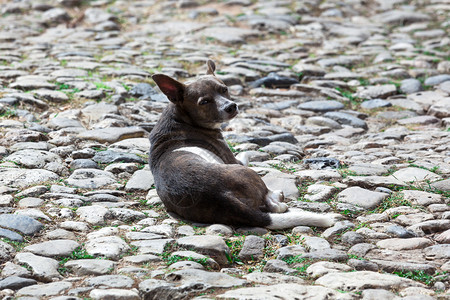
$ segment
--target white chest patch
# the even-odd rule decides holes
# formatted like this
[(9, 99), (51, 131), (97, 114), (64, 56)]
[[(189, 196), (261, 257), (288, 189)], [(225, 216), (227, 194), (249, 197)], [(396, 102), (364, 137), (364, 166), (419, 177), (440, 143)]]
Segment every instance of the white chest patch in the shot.
[(218, 156), (212, 152), (203, 148), (197, 147), (183, 147), (172, 151), (176, 152), (177, 151), (184, 151), (189, 152), (195, 154), (199, 156), (203, 159), (210, 163), (220, 164), (224, 164), (224, 161)]

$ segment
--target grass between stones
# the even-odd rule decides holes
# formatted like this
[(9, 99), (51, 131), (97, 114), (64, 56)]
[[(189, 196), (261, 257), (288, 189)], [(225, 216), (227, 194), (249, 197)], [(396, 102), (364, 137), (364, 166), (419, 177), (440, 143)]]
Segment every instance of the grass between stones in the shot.
[(1, 238), (0, 240), (8, 244), (13, 247), (16, 252), (20, 252), (26, 245), (27, 247), (27, 241), (25, 240), (24, 242), (14, 241), (11, 240), (7, 238)]
[(87, 252), (83, 247), (83, 245), (74, 250), (70, 255), (66, 257), (60, 258), (59, 263), (58, 271), (61, 275), (65, 275), (69, 273), (69, 269), (68, 268), (63, 265), (70, 260), (89, 259), (104, 259), (100, 257), (95, 257), (87, 253)]
[(387, 210), (388, 209), (401, 206), (408, 206), (412, 207), (412, 205), (410, 201), (406, 200), (403, 198), (403, 194), (399, 192), (395, 192), (385, 199), (383, 201), (378, 207), (368, 213), (381, 213)]
[(396, 271), (392, 273), (396, 275), (398, 275), (397, 276), (410, 279), (421, 282), (429, 286), (430, 286), (436, 282), (444, 277), (448, 276), (448, 272), (436, 272), (432, 275), (425, 272), (423, 270), (405, 271), (401, 270), (403, 271)]

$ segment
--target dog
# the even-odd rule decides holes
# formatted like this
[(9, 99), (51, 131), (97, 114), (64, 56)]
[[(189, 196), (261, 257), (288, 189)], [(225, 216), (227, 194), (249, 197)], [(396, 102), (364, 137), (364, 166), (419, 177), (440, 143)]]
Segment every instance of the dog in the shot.
[(284, 229), (302, 225), (329, 227), (336, 223), (334, 216), (314, 213), (298, 210), (289, 210), (286, 204), (282, 202), (284, 197), (282, 191), (270, 191), (256, 172), (245, 166), (247, 161), (244, 154), (241, 161), (234, 156), (222, 135), (221, 125), (238, 115), (238, 105), (231, 100), (226, 84), (214, 75), (215, 63), (211, 60), (207, 60), (207, 74), (185, 84), (163, 74), (156, 74), (151, 77), (170, 101), (150, 135), (150, 167), (154, 177), (156, 190), (168, 212), (190, 221), (201, 223), (215, 224), (220, 223), (234, 226), (263, 227), (270, 229)]

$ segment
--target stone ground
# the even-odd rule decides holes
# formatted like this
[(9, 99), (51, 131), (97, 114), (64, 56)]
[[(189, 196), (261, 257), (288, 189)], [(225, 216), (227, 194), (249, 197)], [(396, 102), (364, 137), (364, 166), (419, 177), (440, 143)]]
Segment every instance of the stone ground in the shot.
[[(249, 0), (111, 1), (105, 0), (1, 1), (0, 8), (0, 227), (1, 295), (7, 299), (402, 299), (450, 299), (450, 73), (449, 0), (347, 0), (267, 1)], [(218, 76), (226, 82), (242, 113), (224, 127), (224, 135), (235, 153), (249, 151), (252, 166), (271, 188), (284, 190), (289, 207), (318, 212), (339, 212), (343, 219), (331, 228), (298, 227), (282, 231), (187, 223), (168, 217), (158, 198), (148, 166), (149, 134), (168, 100), (153, 88), (151, 74), (161, 72), (184, 80), (205, 72), (207, 57), (216, 60)]]

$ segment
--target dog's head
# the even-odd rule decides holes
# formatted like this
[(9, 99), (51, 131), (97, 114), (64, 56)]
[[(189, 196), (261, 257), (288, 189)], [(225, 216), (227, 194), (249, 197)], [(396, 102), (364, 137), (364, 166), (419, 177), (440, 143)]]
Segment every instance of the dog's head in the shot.
[(177, 106), (179, 112), (186, 115), (190, 118), (192, 123), (205, 128), (216, 129), (220, 127), (220, 124), (233, 118), (238, 114), (238, 107), (230, 98), (227, 86), (219, 79), (214, 75), (215, 65), (212, 60), (207, 60), (207, 75), (201, 77), (189, 83), (184, 84), (168, 76), (161, 74), (155, 74), (152, 77), (162, 92), (166, 95), (169, 100)]

